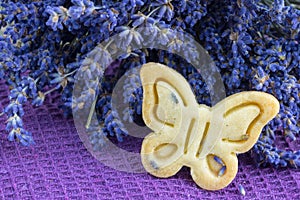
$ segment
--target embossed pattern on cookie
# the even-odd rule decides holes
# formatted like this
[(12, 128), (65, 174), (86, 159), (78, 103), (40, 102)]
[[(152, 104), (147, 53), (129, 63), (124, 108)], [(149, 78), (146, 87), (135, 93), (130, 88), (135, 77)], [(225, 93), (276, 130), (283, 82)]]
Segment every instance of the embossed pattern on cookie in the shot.
[(236, 153), (243, 153), (249, 150), (256, 142), (262, 129), (279, 111), (279, 102), (272, 95), (265, 93), (253, 91), (238, 93), (228, 97), (212, 107), (198, 104), (186, 80), (178, 73), (174, 70), (164, 65), (156, 63), (148, 63), (143, 65), (140, 73), (144, 91), (143, 102), (143, 118), (147, 126), (154, 131), (145, 138), (142, 145), (141, 156), (143, 165), (148, 172), (157, 177), (169, 177), (175, 174), (184, 166), (190, 167), (192, 177), (196, 184), (202, 188), (209, 190), (216, 190), (224, 188), (235, 178), (238, 167), (238, 161)]

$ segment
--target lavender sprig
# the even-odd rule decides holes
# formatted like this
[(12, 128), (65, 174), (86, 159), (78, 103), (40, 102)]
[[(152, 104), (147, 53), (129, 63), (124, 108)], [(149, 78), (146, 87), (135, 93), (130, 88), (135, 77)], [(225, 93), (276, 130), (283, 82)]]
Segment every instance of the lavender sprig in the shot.
[[(4, 111), (8, 118), (7, 125), (10, 140), (17, 140), (26, 146), (33, 143), (31, 133), (25, 130), (22, 118), (25, 114), (22, 110), (23, 102), (28, 101), (37, 106), (42, 105), (46, 97), (54, 91), (61, 93), (62, 108), (66, 116), (70, 115), (72, 110), (79, 110), (91, 103), (96, 106), (89, 112), (95, 113), (103, 127), (99, 127), (92, 121), (87, 123), (91, 142), (97, 150), (103, 145), (106, 137), (115, 137), (121, 142), (127, 134), (118, 114), (111, 107), (111, 92), (117, 80), (128, 70), (134, 67), (138, 67), (147, 61), (161, 62), (178, 71), (188, 80), (199, 103), (212, 104), (205, 82), (200, 75), (188, 62), (193, 60), (196, 53), (191, 49), (185, 51), (185, 59), (172, 54), (172, 49), (181, 50), (185, 44), (180, 36), (175, 38), (172, 31), (162, 33), (158, 31), (167, 28), (189, 33), (196, 38), (209, 53), (215, 62), (223, 78), (227, 95), (247, 90), (263, 91), (272, 94), (279, 100), (281, 105), (280, 112), (263, 131), (259, 140), (252, 150), (253, 156), (260, 166), (266, 165), (299, 167), (299, 152), (277, 149), (274, 142), (277, 134), (283, 134), (288, 141), (298, 140), (300, 131), (299, 124), (300, 54), (299, 41), (300, 37), (299, 2), (292, 0), (237, 0), (215, 1), (197, 0), (193, 1), (177, 0), (160, 0), (156, 1), (144, 0), (101, 1), (83, 0), (8, 1), (3, 0), (0, 5), (0, 79), (4, 79), (10, 88), (10, 102)], [(132, 77), (133, 81), (129, 77), (125, 89), (124, 101), (129, 104), (129, 111), (132, 121), (141, 120), (142, 90), (138, 84), (138, 77)], [(97, 54), (97, 50), (105, 52), (105, 48), (98, 45), (115, 34), (120, 34), (119, 46), (128, 52), (119, 58), (120, 62), (115, 70), (111, 69), (110, 60)], [(74, 103), (72, 97), (75, 74), (86, 67), (87, 85)], [(157, 39), (162, 45), (171, 43), (169, 52), (155, 49), (137, 50), (131, 51), (129, 43), (152, 42)], [(149, 41), (143, 41), (137, 31), (138, 27), (148, 27)], [(93, 85), (99, 85), (98, 89), (94, 91), (87, 89)], [(101, 59), (105, 65), (97, 65)], [(91, 96), (94, 102), (87, 102)], [(111, 48), (108, 41), (107, 48)], [(92, 75), (99, 75), (98, 79)]]

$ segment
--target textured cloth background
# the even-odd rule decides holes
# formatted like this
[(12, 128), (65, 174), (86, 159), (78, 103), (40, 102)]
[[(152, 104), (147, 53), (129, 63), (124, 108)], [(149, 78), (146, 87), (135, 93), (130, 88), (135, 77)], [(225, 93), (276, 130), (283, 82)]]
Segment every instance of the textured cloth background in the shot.
[[(0, 117), (0, 199), (125, 199), (199, 199), (291, 199), (300, 199), (300, 171), (296, 169), (276, 169), (270, 168), (258, 169), (248, 154), (239, 155), (239, 169), (236, 179), (225, 189), (213, 192), (201, 189), (193, 182), (188, 168), (184, 168), (175, 176), (165, 179), (160, 179), (147, 174), (135, 174), (117, 171), (104, 165), (97, 160), (86, 150), (77, 133), (72, 119), (64, 119), (62, 113), (58, 108), (53, 98), (47, 98), (44, 106), (34, 108), (29, 105), (25, 106), (26, 116), (24, 120), (27, 129), (33, 133), (36, 145), (30, 148), (6, 141), (7, 133), (4, 129), (5, 116)], [(0, 110), (9, 102), (7, 98), (8, 93), (7, 88), (0, 82)], [(127, 148), (139, 151), (141, 142), (127, 142)], [(242, 184), (247, 192), (245, 198), (238, 192), (238, 184)], [(300, 148), (300, 142), (298, 141), (288, 146), (292, 148)], [(281, 140), (280, 145), (288, 147), (285, 141)]]

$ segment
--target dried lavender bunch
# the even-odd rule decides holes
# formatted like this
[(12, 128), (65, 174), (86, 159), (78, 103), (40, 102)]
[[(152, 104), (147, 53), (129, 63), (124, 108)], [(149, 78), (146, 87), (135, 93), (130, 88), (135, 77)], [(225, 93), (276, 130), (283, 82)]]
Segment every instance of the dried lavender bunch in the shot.
[[(153, 61), (164, 63), (180, 72), (190, 83), (199, 103), (211, 104), (208, 89), (200, 74), (184, 59), (166, 51), (151, 49), (131, 51), (120, 57), (116, 65), (107, 69), (99, 65), (92, 68), (88, 67), (100, 58), (94, 50), (99, 44), (118, 32), (122, 36), (119, 46), (127, 48), (131, 41), (139, 42), (139, 37), (127, 31), (131, 28), (147, 25), (154, 29), (162, 27), (185, 31), (194, 36), (211, 55), (221, 73), (228, 95), (245, 90), (255, 90), (267, 92), (277, 97), (281, 104), (280, 113), (263, 131), (252, 152), (257, 163), (262, 166), (266, 165), (299, 167), (300, 153), (276, 148), (274, 142), (277, 134), (284, 134), (287, 140), (295, 140), (299, 137), (300, 105), (299, 93), (300, 87), (300, 50), (299, 43), (300, 38), (299, 5), (298, 1), (268, 0), (236, 0), (216, 1), (196, 0), (192, 1), (178, 0), (162, 0), (152, 1), (148, 0), (94, 1), (89, 0), (55, 1), (47, 0), (42, 2), (32, 1), (23, 2), (3, 1), (0, 6), (0, 25), (3, 32), (0, 38), (0, 79), (4, 79), (10, 87), (10, 103), (3, 112), (8, 116), (7, 129), (9, 133), (9, 140), (18, 140), (24, 145), (34, 144), (32, 136), (23, 126), (22, 120), (23, 112), (22, 105), (28, 100), (37, 106), (42, 104), (47, 95), (54, 91), (59, 91), (63, 102), (61, 106), (66, 116), (70, 115), (72, 109), (79, 110), (85, 106), (91, 96), (96, 95), (95, 108), (101, 127), (95, 123), (89, 123), (87, 127), (90, 131), (90, 139), (95, 150), (99, 149), (107, 136), (114, 136), (120, 141), (128, 134), (122, 123), (122, 115), (114, 112), (111, 107), (111, 93), (116, 82), (127, 70), (140, 66), (146, 62)], [(128, 77), (124, 90), (124, 101), (130, 105), (125, 112), (125, 119), (132, 121), (141, 121), (142, 90), (137, 76)], [(76, 72), (82, 66), (87, 66), (87, 76), (95, 74), (100, 76), (99, 81), (100, 87), (98, 91), (86, 90), (72, 104), (72, 91)], [(106, 57), (101, 57), (103, 63), (111, 63)], [(170, 36), (161, 39), (161, 43), (165, 43), (164, 39)], [(106, 49), (97, 49), (105, 53)], [(91, 81), (88, 86), (95, 84)]]

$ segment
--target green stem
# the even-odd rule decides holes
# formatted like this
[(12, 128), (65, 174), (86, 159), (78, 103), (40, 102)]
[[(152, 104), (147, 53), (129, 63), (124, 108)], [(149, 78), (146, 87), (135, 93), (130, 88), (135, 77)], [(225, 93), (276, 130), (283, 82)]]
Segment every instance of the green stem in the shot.
[[(95, 98), (91, 106), (89, 114), (86, 125), (86, 127), (85, 125), (86, 129), (89, 129), (91, 122), (93, 114), (94, 113), (97, 100), (96, 91), (95, 93)], [(99, 82), (98, 76), (96, 80), (97, 82), (98, 84)]]
[(105, 51), (114, 40), (113, 39), (109, 41), (104, 48)]
[(86, 129), (89, 129), (91, 122), (93, 114), (95, 110), (95, 106), (97, 101), (97, 97), (95, 97), (95, 99), (92, 104), (91, 107), (90, 111), (87, 121), (85, 128), (86, 126)]
[[(147, 16), (148, 17), (152, 15), (156, 10), (159, 10), (157, 9), (162, 7), (157, 7), (157, 8), (150, 12)], [(131, 20), (125, 25), (128, 26), (132, 23), (132, 20)], [(145, 11), (146, 11), (147, 8), (145, 8), (141, 11), (139, 12), (143, 13)], [(134, 28), (134, 27), (133, 26), (133, 28)]]
[(45, 96), (50, 93), (58, 89), (58, 88), (55, 87), (51, 89), (44, 93)]
[(149, 17), (156, 11), (161, 8), (161, 7), (162, 6), (158, 7), (151, 11), (147, 16), (148, 17)]
[(64, 75), (63, 78), (65, 78), (73, 74), (79, 70), (77, 69), (69, 73)]
[(42, 75), (38, 77), (34, 82), (36, 84), (38, 82)]

